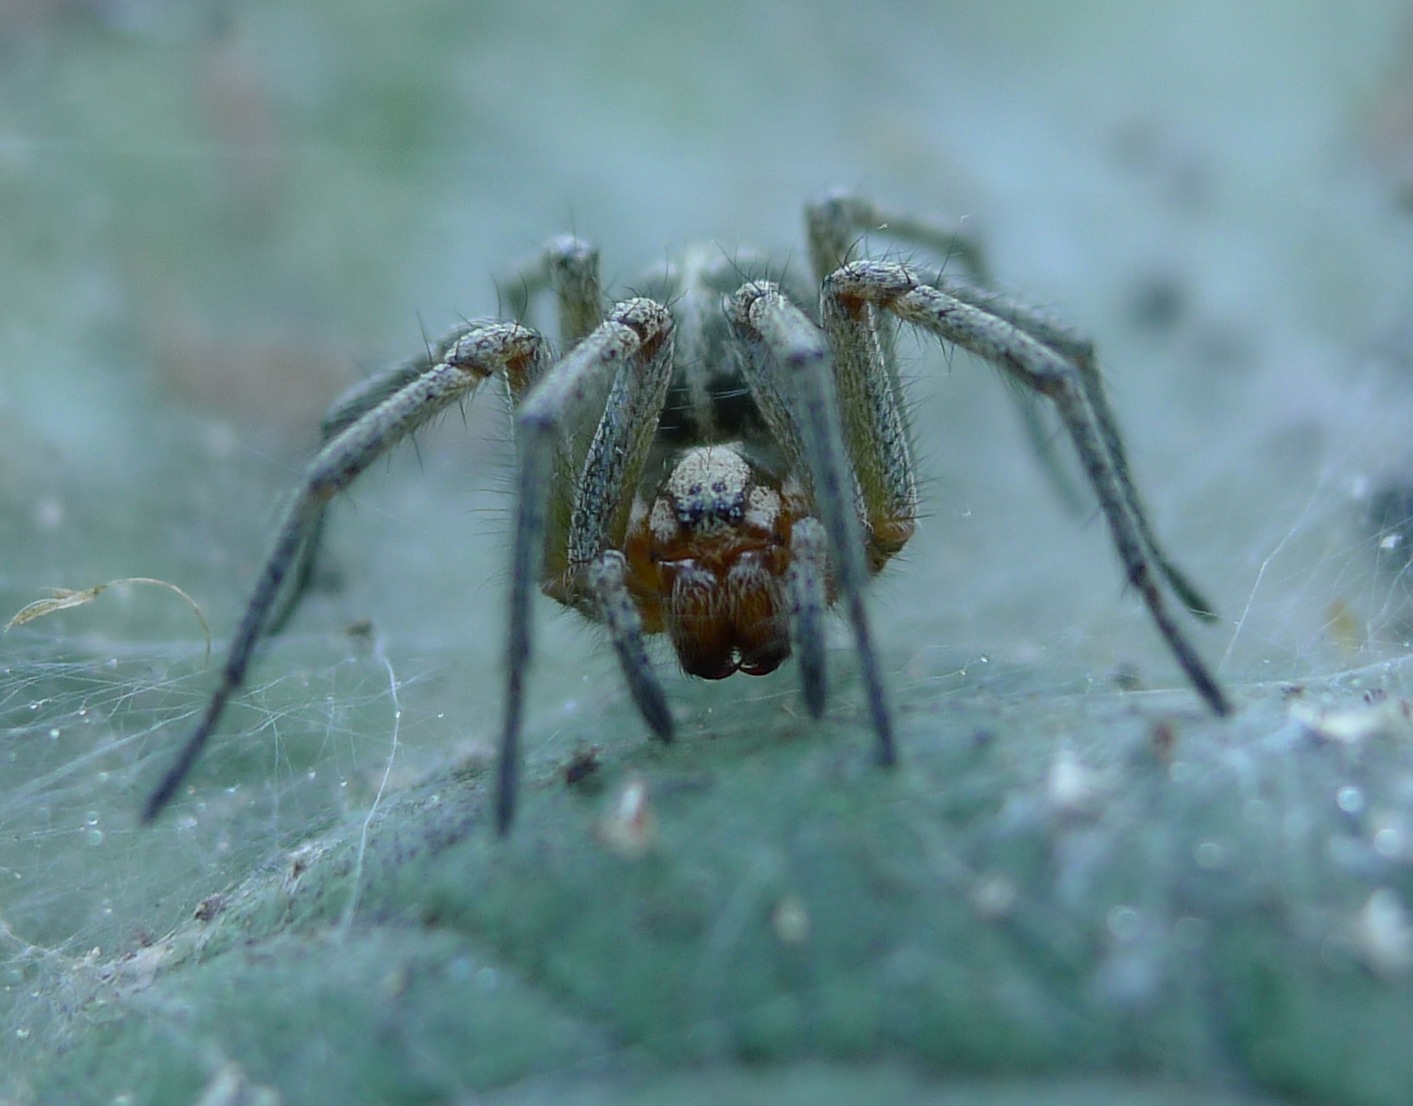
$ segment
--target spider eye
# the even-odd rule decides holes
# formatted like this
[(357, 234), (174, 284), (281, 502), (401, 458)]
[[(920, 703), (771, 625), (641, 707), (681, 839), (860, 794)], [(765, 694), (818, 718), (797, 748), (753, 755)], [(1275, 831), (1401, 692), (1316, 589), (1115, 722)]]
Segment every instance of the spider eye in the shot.
[(735, 446), (715, 445), (689, 448), (678, 458), (662, 489), (665, 503), (680, 529), (698, 531), (740, 527), (747, 517), (748, 495), (754, 486), (751, 468)]
[(710, 491), (698, 486), (675, 498), (675, 516), (680, 526), (687, 529), (694, 529), (706, 524), (721, 524), (739, 527), (745, 516), (745, 495), (740, 491), (733, 491), (725, 485), (714, 485)]

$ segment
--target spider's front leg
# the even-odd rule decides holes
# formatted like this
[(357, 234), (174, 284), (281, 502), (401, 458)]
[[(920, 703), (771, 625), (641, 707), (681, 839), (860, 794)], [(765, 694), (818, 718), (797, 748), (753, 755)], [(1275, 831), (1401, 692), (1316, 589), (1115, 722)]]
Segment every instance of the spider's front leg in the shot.
[(823, 664), (819, 624), (826, 589), (823, 580), (826, 544), (833, 582), (853, 632), (871, 718), (878, 741), (877, 761), (885, 766), (897, 761), (891, 718), (862, 595), (869, 572), (855, 504), (855, 482), (864, 478), (850, 463), (827, 345), (818, 327), (771, 282), (752, 282), (743, 286), (727, 305), (728, 318), (745, 355), (740, 367), (776, 442), (808, 481), (820, 528), (805, 527), (795, 550), (790, 590), (795, 624), (791, 630), (800, 646), (807, 705), (817, 716), (824, 703)]
[(548, 343), (536, 332), (514, 323), (492, 323), (459, 331), (452, 341), (438, 345), (442, 357), (419, 373), (382, 377), (383, 382), (394, 379), (399, 383), (335, 434), (306, 468), (301, 482), (286, 506), (205, 713), (147, 803), (143, 820), (154, 819), (175, 794), (212, 734), (230, 698), (241, 687), (250, 658), (279, 603), (286, 581), (319, 528), (326, 503), (396, 444), (445, 409), (466, 397), (491, 375), (503, 373), (511, 385), (538, 377), (549, 361)]
[[(520, 398), (515, 419), (518, 471), (508, 638), (506, 702), (497, 782), (496, 817), (498, 832), (504, 836), (513, 822), (519, 770), (519, 743), (527, 672), (531, 658), (531, 599), (538, 583), (555, 598), (605, 623), (635, 703), (658, 738), (671, 740), (671, 719), (661, 687), (648, 663), (640, 614), (628, 591), (622, 552), (633, 500), (673, 373), (672, 317), (666, 308), (649, 299), (633, 299), (617, 304), (602, 322), (550, 369)], [(605, 374), (613, 374), (605, 402), (601, 383)]]

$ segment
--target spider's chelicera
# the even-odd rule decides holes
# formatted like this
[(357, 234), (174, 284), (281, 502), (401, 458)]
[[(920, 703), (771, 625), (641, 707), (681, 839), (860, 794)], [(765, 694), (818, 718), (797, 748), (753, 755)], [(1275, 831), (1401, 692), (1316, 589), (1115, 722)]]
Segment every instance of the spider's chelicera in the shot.
[[(484, 321), (461, 324), (420, 357), (356, 387), (324, 419), (324, 443), (288, 504), (205, 714), (146, 806), (153, 818), (174, 795), (241, 684), (255, 644), (285, 620), (309, 582), (327, 503), (388, 449), (494, 376), (504, 381), (512, 407), (517, 453), (505, 706), (496, 794), (496, 824), (503, 834), (513, 821), (534, 587), (605, 625), (637, 708), (656, 738), (671, 740), (673, 720), (645, 647), (646, 635), (666, 633), (685, 672), (707, 678), (768, 673), (795, 654), (809, 713), (818, 718), (825, 706), (824, 616), (837, 601), (851, 627), (881, 764), (895, 761), (893, 728), (863, 600), (863, 587), (911, 538), (919, 511), (905, 407), (893, 352), (895, 328), (905, 323), (979, 355), (1015, 384), (1023, 401), (1047, 397), (1077, 453), (1127, 575), (1196, 691), (1218, 715), (1230, 709), (1222, 690), (1171, 615), (1163, 586), (1198, 617), (1212, 618), (1212, 609), (1161, 551), (1141, 504), (1087, 338), (986, 286), (979, 255), (971, 241), (926, 222), (885, 212), (856, 197), (835, 194), (806, 210), (814, 287), (791, 289), (756, 256), (708, 248), (684, 254), (649, 277), (641, 295), (604, 307), (596, 253), (578, 238), (555, 238), (505, 286), (514, 318), (525, 319), (533, 297), (548, 292), (558, 301), (560, 348), (522, 322)], [(867, 233), (883, 234), (935, 260), (933, 267), (857, 255)], [(1048, 438), (1031, 420), (1037, 447)]]

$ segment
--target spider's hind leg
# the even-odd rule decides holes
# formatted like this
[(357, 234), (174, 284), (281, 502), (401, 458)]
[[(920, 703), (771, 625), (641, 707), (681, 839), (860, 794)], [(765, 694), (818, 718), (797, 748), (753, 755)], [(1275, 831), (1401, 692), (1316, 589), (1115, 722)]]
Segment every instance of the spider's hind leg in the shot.
[(845, 192), (835, 192), (806, 208), (807, 235), (816, 281), (820, 281), (855, 257), (857, 247), (866, 235), (875, 233), (925, 250), (940, 263), (948, 266), (958, 264), (972, 283), (983, 287), (991, 283), (979, 239), (964, 230), (945, 229), (939, 221), (923, 219), (882, 208), (860, 197)]
[(517, 266), (499, 282), (509, 313), (518, 321), (525, 321), (529, 316), (531, 300), (540, 293), (548, 291), (555, 296), (560, 334), (560, 349), (566, 353), (604, 321), (604, 304), (599, 269), (599, 255), (597, 249), (587, 242), (572, 235), (561, 235), (549, 240), (534, 257)]
[[(1017, 330), (1066, 359), (1074, 368), (1086, 403), (1110, 461), (1120, 495), (1133, 518), (1140, 540), (1163, 578), (1188, 610), (1204, 622), (1216, 619), (1215, 607), (1164, 552), (1154, 533), (1132, 477), (1127, 451), (1106, 393), (1092, 340), (1064, 323), (1009, 296), (988, 292), (962, 282), (939, 278), (930, 283), (942, 293), (975, 308)], [(1038, 398), (1038, 394), (1021, 385), (1024, 396)]]

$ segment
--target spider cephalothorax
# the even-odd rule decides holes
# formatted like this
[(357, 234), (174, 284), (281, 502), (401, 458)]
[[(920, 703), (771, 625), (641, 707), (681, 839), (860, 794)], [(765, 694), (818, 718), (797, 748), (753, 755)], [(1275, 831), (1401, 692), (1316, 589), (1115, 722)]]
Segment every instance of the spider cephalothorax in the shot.
[[(881, 764), (895, 760), (892, 724), (863, 601), (863, 586), (913, 535), (918, 508), (906, 411), (893, 354), (893, 330), (903, 323), (971, 351), (995, 366), (1026, 399), (1047, 398), (1072, 443), (1110, 531), (1124, 570), (1189, 680), (1215, 712), (1228, 712), (1225, 695), (1169, 612), (1164, 586), (1197, 616), (1211, 618), (1211, 608), (1161, 551), (1139, 499), (1087, 339), (1009, 298), (986, 291), (975, 244), (935, 225), (884, 212), (855, 197), (836, 195), (806, 209), (813, 285), (803, 293), (752, 255), (693, 249), (649, 276), (643, 295), (607, 305), (601, 295), (596, 252), (577, 238), (556, 237), (506, 285), (515, 317), (524, 320), (536, 295), (551, 292), (559, 304), (560, 350), (521, 321), (463, 323), (420, 357), (356, 388), (337, 403), (324, 422), (325, 444), (290, 501), (204, 717), (148, 803), (150, 818), (173, 796), (239, 686), (258, 638), (283, 622), (308, 582), (328, 501), (394, 444), (494, 376), (503, 379), (512, 402), (518, 458), (507, 643), (506, 701), (495, 818), (503, 833), (513, 818), (526, 673), (531, 659), (531, 599), (534, 588), (604, 624), (635, 702), (653, 734), (669, 741), (674, 724), (643, 638), (664, 632), (687, 673), (708, 678), (770, 672), (795, 653), (807, 707), (816, 718), (825, 706), (823, 615), (837, 601), (852, 631)], [(884, 234), (936, 258), (933, 268), (855, 255), (869, 232)], [(969, 271), (967, 280), (941, 273), (949, 260)]]

